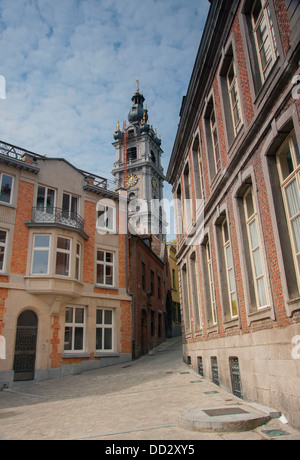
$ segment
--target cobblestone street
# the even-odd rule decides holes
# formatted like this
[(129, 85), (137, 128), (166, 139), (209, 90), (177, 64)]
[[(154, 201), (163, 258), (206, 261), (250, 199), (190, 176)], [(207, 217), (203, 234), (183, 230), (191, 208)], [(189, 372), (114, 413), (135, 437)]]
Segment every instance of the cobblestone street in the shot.
[(249, 432), (239, 433), (203, 433), (186, 430), (179, 426), (178, 417), (181, 413), (201, 407), (225, 407), (240, 404), (233, 396), (200, 377), (182, 361), (181, 339), (171, 339), (139, 360), (126, 364), (41, 383), (27, 382), (0, 392), (0, 438), (4, 440), (67, 440), (79, 439), (110, 440), (206, 440), (248, 439), (252, 440), (271, 439), (276, 432), (265, 434), (264, 430), (283, 430), (285, 434), (281, 439), (299, 438), (299, 433), (287, 425), (283, 425), (277, 420), (273, 420), (267, 425)]

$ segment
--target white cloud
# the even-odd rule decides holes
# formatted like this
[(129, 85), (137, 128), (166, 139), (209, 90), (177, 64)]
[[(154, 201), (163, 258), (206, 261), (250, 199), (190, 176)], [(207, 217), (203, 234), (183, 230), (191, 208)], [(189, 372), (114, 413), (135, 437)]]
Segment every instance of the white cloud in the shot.
[(176, 132), (182, 97), (186, 92), (209, 6), (208, 0), (145, 0), (141, 2), (137, 0), (64, 0), (60, 2), (49, 0), (2, 0), (0, 10), (0, 44), (2, 52), (0, 72), (6, 79), (7, 100), (0, 100), (0, 114), (1, 120), (0, 139), (48, 156), (64, 157), (76, 166), (109, 177), (114, 162), (113, 133), (117, 123), (127, 118), (131, 97), (136, 87), (135, 79), (139, 77), (148, 107), (150, 120), (162, 138), (162, 147), (165, 152), (164, 165), (166, 170)]

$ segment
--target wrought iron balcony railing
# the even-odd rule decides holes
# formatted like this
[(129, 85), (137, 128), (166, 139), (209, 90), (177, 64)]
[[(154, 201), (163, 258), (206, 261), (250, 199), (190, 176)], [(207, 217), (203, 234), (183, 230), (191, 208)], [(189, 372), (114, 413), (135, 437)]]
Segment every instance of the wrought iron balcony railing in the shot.
[(64, 225), (75, 228), (75, 229), (84, 230), (84, 219), (79, 215), (75, 212), (49, 206), (45, 208), (35, 207), (32, 208), (32, 218), (31, 222), (41, 224), (57, 224)]

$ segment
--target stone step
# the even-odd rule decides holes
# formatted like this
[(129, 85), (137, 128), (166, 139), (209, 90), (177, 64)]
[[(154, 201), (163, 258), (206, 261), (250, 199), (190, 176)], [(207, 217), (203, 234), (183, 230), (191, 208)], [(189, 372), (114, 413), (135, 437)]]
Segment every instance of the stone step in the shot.
[(271, 414), (247, 405), (242, 404), (234, 406), (205, 408), (191, 410), (183, 413), (178, 417), (178, 422), (181, 427), (192, 431), (207, 432), (237, 432), (250, 431), (269, 422), (272, 418)]

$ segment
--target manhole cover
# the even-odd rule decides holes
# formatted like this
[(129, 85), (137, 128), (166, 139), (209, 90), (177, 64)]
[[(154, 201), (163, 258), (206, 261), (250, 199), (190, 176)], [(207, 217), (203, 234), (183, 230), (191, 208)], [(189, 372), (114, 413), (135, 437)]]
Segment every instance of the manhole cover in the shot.
[(221, 416), (232, 415), (247, 414), (248, 412), (240, 408), (236, 407), (234, 408), (225, 408), (205, 410), (202, 412), (205, 412), (208, 416), (212, 417)]
[(184, 375), (190, 374), (190, 372), (182, 372), (179, 374)]
[(199, 380), (195, 381), (191, 381), (190, 383), (195, 384), (199, 384), (203, 382)]
[(278, 429), (279, 430), (263, 430), (261, 431), (267, 435), (267, 436), (272, 438), (273, 437), (287, 436), (291, 434), (282, 430)]
[(208, 391), (203, 393), (206, 395), (219, 394), (219, 392), (217, 391)]

